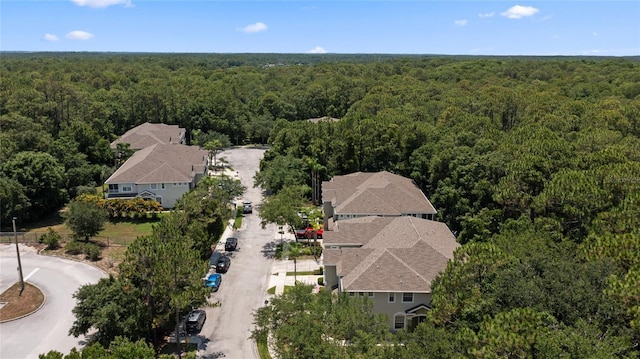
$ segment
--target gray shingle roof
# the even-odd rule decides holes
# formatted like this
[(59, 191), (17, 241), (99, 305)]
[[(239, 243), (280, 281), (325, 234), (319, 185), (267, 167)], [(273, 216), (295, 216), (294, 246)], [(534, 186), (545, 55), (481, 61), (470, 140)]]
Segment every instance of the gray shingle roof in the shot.
[[(459, 246), (454, 236), (444, 223), (413, 217), (405, 216), (401, 217), (370, 217), (347, 220), (341, 220), (335, 231), (324, 233), (324, 245), (328, 247), (337, 243), (363, 243), (361, 248), (326, 249), (323, 255), (324, 264), (335, 264), (339, 275), (344, 276), (342, 284), (345, 291), (377, 292), (401, 291), (410, 292), (430, 292), (433, 279), (446, 268), (447, 261), (453, 258), (453, 252)], [(346, 233), (345, 239), (340, 238), (341, 233)], [(357, 238), (356, 233), (360, 230), (362, 235)]]
[(196, 173), (205, 173), (208, 156), (207, 151), (194, 146), (163, 144), (156, 144), (134, 153), (105, 183), (109, 184), (122, 183), (130, 183), (141, 184), (154, 183), (191, 182)]
[(435, 214), (436, 210), (419, 188), (414, 184), (412, 180), (386, 171), (372, 173), (358, 172), (342, 176), (336, 176), (330, 181), (322, 182), (323, 201), (331, 201), (336, 213), (341, 214), (374, 215), (380, 214), (391, 215), (401, 215), (409, 213), (428, 213)]
[(185, 130), (176, 125), (171, 125), (159, 123), (151, 123), (147, 122), (131, 129), (124, 134), (118, 139), (111, 143), (111, 148), (116, 149), (118, 143), (129, 143), (132, 150), (139, 150), (155, 144), (177, 144), (184, 136)]

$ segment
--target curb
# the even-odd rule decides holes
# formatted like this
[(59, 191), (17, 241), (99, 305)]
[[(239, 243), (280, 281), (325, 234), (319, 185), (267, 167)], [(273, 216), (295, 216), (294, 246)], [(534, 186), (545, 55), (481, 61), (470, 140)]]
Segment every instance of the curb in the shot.
[(32, 311), (26, 314), (13, 318), (0, 321), (0, 324), (15, 321), (29, 316), (37, 312), (45, 305), (47, 301), (47, 297), (43, 290), (39, 287), (31, 282), (26, 282), (28, 283), (36, 288), (42, 293), (44, 298), (43, 301), (39, 307)]

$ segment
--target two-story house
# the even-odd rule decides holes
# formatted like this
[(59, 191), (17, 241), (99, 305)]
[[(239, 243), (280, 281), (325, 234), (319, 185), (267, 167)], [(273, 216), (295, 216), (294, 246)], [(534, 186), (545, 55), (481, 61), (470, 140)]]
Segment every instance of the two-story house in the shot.
[(185, 193), (194, 187), (201, 178), (207, 174), (208, 152), (197, 147), (178, 144), (154, 144), (136, 152), (111, 176), (105, 182), (108, 186), (107, 198), (129, 198), (138, 197), (155, 199), (165, 208), (173, 208), (177, 200)]
[(388, 315), (391, 330), (412, 329), (425, 318), (431, 302), (431, 283), (438, 274), (446, 268), (447, 261), (453, 258), (453, 252), (458, 246), (455, 236), (444, 223), (433, 221), (437, 212), (425, 195), (410, 179), (384, 171), (373, 173), (359, 172), (337, 177), (322, 183), (322, 194), (324, 217), (323, 259), (325, 288), (329, 290), (370, 297), (374, 302), (373, 311)]
[(459, 245), (445, 223), (409, 216), (387, 217), (370, 216), (337, 221), (333, 230), (324, 233), (324, 244), (323, 257), (325, 288), (354, 296), (368, 296), (373, 302), (373, 312), (387, 314), (391, 330), (407, 329), (411, 330), (426, 317), (426, 312), (430, 309), (431, 295), (431, 284), (438, 274), (445, 269), (448, 261), (453, 258), (453, 252)]

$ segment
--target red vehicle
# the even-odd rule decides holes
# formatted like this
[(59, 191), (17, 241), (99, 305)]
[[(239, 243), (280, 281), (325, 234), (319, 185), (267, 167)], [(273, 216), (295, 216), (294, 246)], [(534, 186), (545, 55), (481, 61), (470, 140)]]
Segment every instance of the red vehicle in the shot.
[(302, 229), (298, 229), (295, 231), (296, 239), (312, 239), (316, 238), (318, 239), (322, 239), (323, 231), (324, 230), (321, 228), (315, 231), (313, 227), (309, 226), (309, 227)]

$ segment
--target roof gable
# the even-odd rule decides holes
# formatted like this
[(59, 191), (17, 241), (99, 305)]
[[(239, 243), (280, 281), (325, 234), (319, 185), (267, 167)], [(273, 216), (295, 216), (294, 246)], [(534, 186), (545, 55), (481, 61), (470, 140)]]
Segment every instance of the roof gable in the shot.
[(127, 131), (118, 139), (111, 143), (111, 148), (115, 149), (119, 143), (129, 143), (132, 150), (137, 150), (145, 148), (155, 144), (177, 144), (181, 142), (185, 135), (185, 130), (176, 125), (171, 125), (159, 123), (152, 123), (146, 122)]
[(454, 236), (444, 223), (413, 217), (404, 216), (402, 217), (367, 217), (340, 221), (336, 231), (325, 232), (325, 245), (349, 241), (340, 238), (343, 232), (355, 237), (354, 230), (365, 228), (377, 233), (369, 238), (365, 235), (360, 237), (362, 244), (361, 248), (346, 247), (336, 250), (331, 250), (325, 264), (337, 264), (337, 273), (343, 277), (342, 287), (347, 291), (395, 291), (430, 292), (432, 282), (440, 272), (445, 269), (448, 261), (453, 258), (453, 253), (459, 245)]
[(138, 151), (131, 156), (105, 183), (109, 184), (114, 183), (130, 183), (143, 184), (152, 183), (191, 182), (196, 173), (205, 173), (208, 155), (206, 151), (194, 146), (178, 145), (164, 145), (156, 144)]
[(410, 179), (385, 171), (373, 173), (358, 172), (343, 176), (336, 176), (330, 181), (326, 181), (322, 183), (323, 195), (323, 201), (332, 202), (336, 209), (336, 213), (345, 213), (365, 215), (381, 214), (398, 215), (413, 213), (436, 213), (435, 209), (419, 188)]

